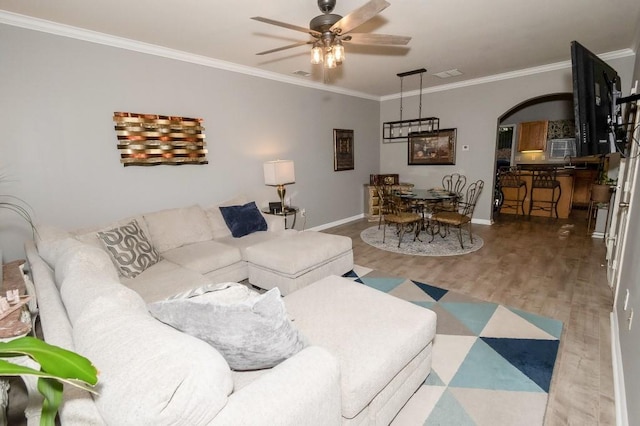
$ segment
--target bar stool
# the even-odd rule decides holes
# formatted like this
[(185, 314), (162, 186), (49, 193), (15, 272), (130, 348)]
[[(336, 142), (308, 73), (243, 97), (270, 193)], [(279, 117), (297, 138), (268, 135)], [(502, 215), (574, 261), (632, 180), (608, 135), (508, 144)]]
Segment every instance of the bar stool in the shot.
[[(498, 180), (499, 189), (502, 193), (503, 197), (501, 208), (514, 208), (516, 216), (518, 216), (518, 209), (522, 209), (522, 215), (525, 216), (524, 203), (527, 193), (527, 187), (526, 182), (522, 179), (520, 169), (516, 167), (511, 167), (502, 169), (499, 171)], [(504, 191), (504, 189), (509, 189), (508, 191)]]
[(533, 170), (529, 215), (535, 210), (548, 211), (551, 218), (555, 212), (555, 217), (558, 218), (558, 203), (561, 197), (561, 187), (560, 182), (556, 179), (557, 171), (554, 167), (553, 169), (543, 169)]

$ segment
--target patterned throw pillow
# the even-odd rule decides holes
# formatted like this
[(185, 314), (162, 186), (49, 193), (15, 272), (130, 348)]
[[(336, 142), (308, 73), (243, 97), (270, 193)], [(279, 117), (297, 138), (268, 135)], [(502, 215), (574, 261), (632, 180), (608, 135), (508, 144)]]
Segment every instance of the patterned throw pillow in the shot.
[(97, 233), (99, 239), (101, 240), (121, 275), (127, 278), (134, 278), (148, 268), (161, 260), (161, 257), (144, 234), (135, 220), (127, 224), (110, 230)]

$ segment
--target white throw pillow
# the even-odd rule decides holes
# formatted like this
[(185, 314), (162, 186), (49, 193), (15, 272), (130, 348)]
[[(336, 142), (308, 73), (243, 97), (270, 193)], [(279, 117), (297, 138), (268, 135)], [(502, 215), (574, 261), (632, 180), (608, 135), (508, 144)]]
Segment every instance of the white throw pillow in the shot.
[(213, 237), (209, 221), (205, 212), (200, 206), (196, 205), (185, 208), (180, 208), (164, 210), (144, 215), (144, 219), (150, 232), (150, 238), (159, 253), (188, 244), (211, 240)]
[(271, 368), (300, 351), (306, 344), (287, 316), (278, 287), (263, 294), (247, 298), (239, 301), (221, 302), (215, 291), (187, 298), (174, 299), (153, 303), (148, 306), (151, 313), (161, 321), (208, 343), (220, 352), (232, 369), (241, 371)]

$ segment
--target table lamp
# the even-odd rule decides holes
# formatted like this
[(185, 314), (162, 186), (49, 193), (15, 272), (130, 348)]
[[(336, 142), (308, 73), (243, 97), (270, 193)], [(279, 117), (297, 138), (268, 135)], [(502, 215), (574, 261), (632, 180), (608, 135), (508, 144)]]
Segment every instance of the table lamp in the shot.
[(265, 185), (273, 186), (277, 186), (277, 191), (281, 201), (282, 212), (285, 213), (285, 194), (286, 192), (285, 185), (295, 183), (295, 179), (294, 162), (291, 160), (277, 160), (273, 161), (264, 162), (264, 175)]

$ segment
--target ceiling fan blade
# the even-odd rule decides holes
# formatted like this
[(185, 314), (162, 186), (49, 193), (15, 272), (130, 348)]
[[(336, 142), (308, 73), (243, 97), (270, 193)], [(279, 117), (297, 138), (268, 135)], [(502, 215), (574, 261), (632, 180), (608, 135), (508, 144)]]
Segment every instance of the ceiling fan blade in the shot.
[(384, 0), (371, 0), (359, 8), (354, 10), (334, 24), (330, 30), (339, 34), (345, 34), (366, 22), (375, 16), (391, 4)]
[(395, 45), (407, 45), (412, 38), (407, 36), (387, 35), (383, 34), (357, 33), (352, 33), (342, 39), (351, 43), (358, 44), (364, 44)]
[(292, 48), (300, 46), (307, 44), (311, 44), (313, 42), (298, 42), (293, 44), (273, 49), (257, 53), (256, 55), (263, 55), (272, 53)]
[(306, 33), (312, 35), (320, 36), (320, 33), (311, 29), (298, 26), (262, 17), (252, 17), (251, 19), (261, 22), (282, 27), (289, 29)]

